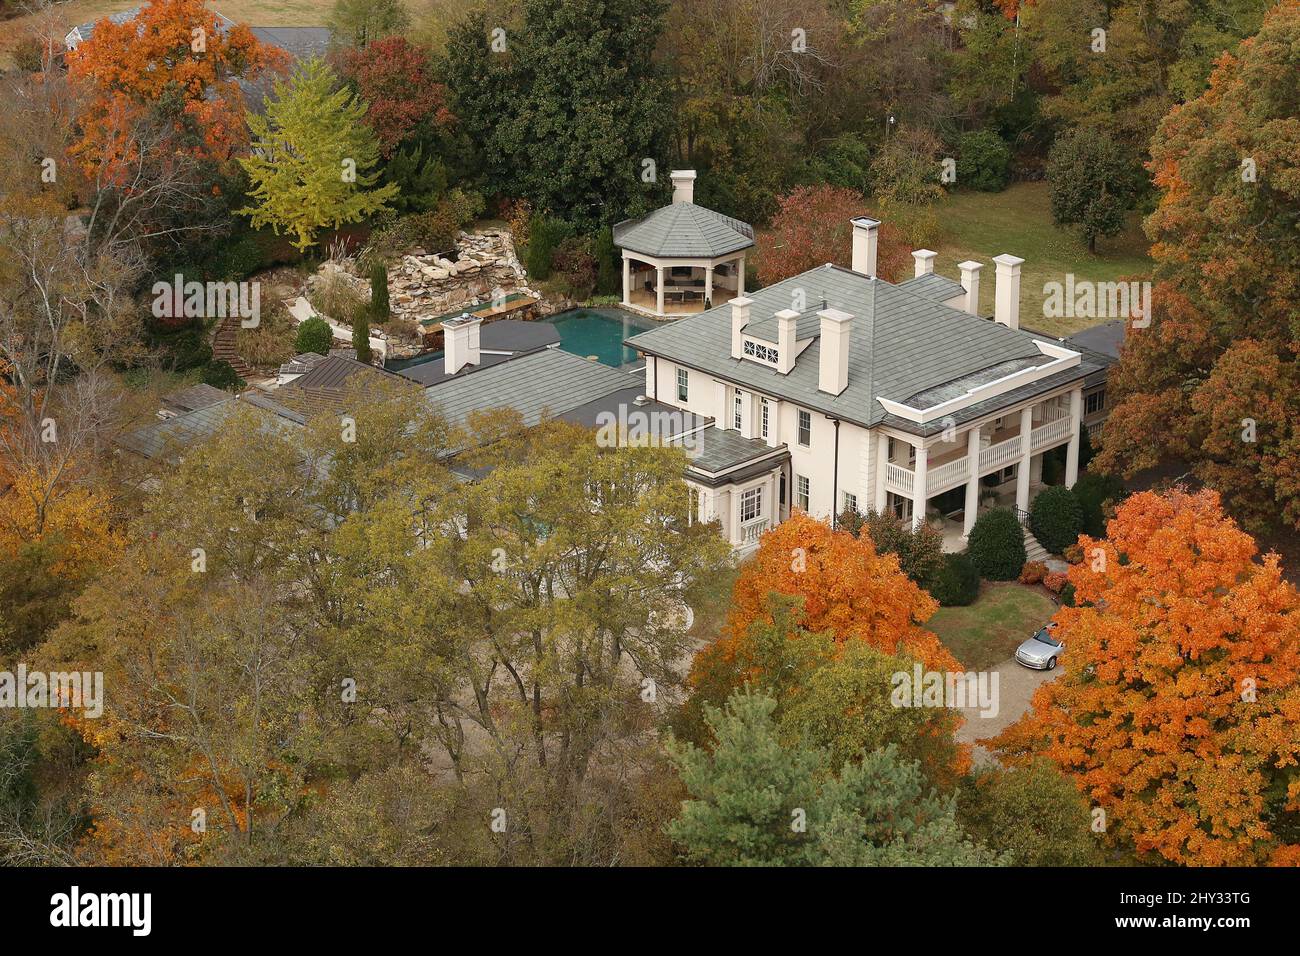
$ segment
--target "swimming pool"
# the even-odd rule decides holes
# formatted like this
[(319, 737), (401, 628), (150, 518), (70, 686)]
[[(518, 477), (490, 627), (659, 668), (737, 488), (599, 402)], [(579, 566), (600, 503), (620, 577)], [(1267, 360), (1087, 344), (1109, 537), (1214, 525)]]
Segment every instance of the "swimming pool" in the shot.
[(635, 350), (626, 347), (622, 344), (625, 339), (662, 323), (615, 308), (578, 308), (542, 320), (555, 326), (560, 338), (560, 348), (568, 352), (585, 357), (593, 357), (602, 364), (617, 368), (634, 363), (637, 357)]
[[(600, 363), (617, 368), (636, 363), (636, 351), (622, 346), (622, 340), (662, 324), (655, 320), (635, 315), (616, 308), (577, 308), (538, 321), (554, 325), (560, 338), (559, 349), (587, 358), (594, 356)], [(393, 372), (434, 361), (441, 361), (444, 353), (440, 350), (411, 358), (389, 361), (385, 367)]]

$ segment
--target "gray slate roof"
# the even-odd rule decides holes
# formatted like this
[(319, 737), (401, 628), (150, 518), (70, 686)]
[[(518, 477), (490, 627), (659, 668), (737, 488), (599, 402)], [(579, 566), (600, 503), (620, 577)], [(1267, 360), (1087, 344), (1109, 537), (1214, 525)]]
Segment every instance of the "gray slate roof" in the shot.
[(690, 441), (685, 443), (693, 466), (705, 472), (716, 474), (738, 466), (746, 462), (776, 453), (784, 453), (779, 457), (788, 457), (785, 444), (770, 446), (762, 439), (746, 439), (736, 430), (726, 430), (711, 426), (690, 437)]
[[(552, 323), (502, 319), (483, 323), (480, 329), (480, 363), (475, 366), (466, 366), (456, 373), (456, 377), (477, 373), (485, 368), (511, 360), (522, 354), (560, 344), (559, 332)], [(418, 364), (395, 370), (400, 375), (427, 387), (439, 384), (452, 377), (445, 372), (445, 351), (440, 356)]]
[(208, 407), (231, 399), (230, 393), (207, 384), (198, 384), (165, 396), (162, 400), (162, 404), (168, 409), (178, 413), (184, 413)]
[(748, 248), (754, 244), (754, 234), (751, 225), (693, 203), (679, 202), (658, 209), (639, 219), (620, 222), (613, 229), (614, 244), (623, 249), (661, 258), (713, 258)]
[(425, 389), (425, 399), (440, 409), (451, 425), (464, 424), (470, 413), (476, 410), (508, 407), (520, 412), (525, 425), (533, 425), (548, 416), (557, 416), (637, 383), (639, 379), (612, 368), (557, 349), (543, 349), (500, 364), (482, 368), (469, 375), (457, 376)]
[(1079, 346), (1101, 354), (1117, 361), (1126, 335), (1127, 322), (1122, 319), (1115, 319), (1080, 331), (1068, 337), (1065, 341), (1068, 346)]
[(151, 460), (176, 455), (184, 450), (209, 438), (241, 407), (255, 407), (264, 414), (268, 427), (288, 429), (300, 426), (303, 419), (273, 402), (268, 402), (256, 393), (247, 393), (239, 398), (227, 394), (223, 401), (142, 428), (117, 438), (116, 443), (121, 447)]
[[(876, 398), (906, 402), (910, 397), (1011, 360), (1041, 358), (1034, 336), (944, 305), (877, 278), (871, 278), (841, 267), (826, 265), (752, 293), (751, 320), (745, 334), (769, 327), (775, 340), (774, 312), (791, 307), (796, 290), (802, 290), (807, 305), (796, 325), (813, 340), (799, 355), (795, 368), (785, 377), (768, 365), (730, 358), (731, 310), (728, 304), (628, 338), (629, 346), (828, 415), (868, 427), (884, 423), (924, 436), (944, 430), (943, 421), (921, 425), (887, 414)], [(824, 299), (829, 306), (851, 314), (848, 388), (837, 397), (819, 391), (819, 321), (815, 315)], [(1097, 364), (1086, 361), (1082, 365), (954, 413), (949, 419), (958, 425), (1015, 401), (1083, 378)]]
[(929, 273), (924, 275), (906, 280), (898, 284), (898, 288), (941, 302), (960, 296), (965, 296), (965, 288), (957, 281), (940, 275), (936, 273)]

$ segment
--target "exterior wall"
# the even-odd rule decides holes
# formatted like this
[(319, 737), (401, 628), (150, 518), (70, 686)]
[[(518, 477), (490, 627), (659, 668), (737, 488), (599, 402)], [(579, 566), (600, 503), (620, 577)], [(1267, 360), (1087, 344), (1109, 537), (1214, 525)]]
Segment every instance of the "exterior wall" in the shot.
[[(796, 506), (800, 476), (809, 480), (809, 514), (827, 521), (842, 512), (845, 492), (855, 495), (860, 512), (876, 508), (882, 484), (881, 437), (895, 438), (894, 461), (908, 468), (909, 446), (920, 442), (916, 436), (883, 428), (869, 429), (844, 421), (839, 426), (838, 475), (835, 469), (836, 427), (823, 413), (809, 410), (810, 440), (806, 446), (799, 443), (798, 426), (800, 406), (742, 388), (742, 435), (760, 439), (761, 399), (767, 398), (770, 417), (769, 445), (785, 444), (790, 454), (786, 492), (786, 509)], [(714, 419), (719, 428), (731, 429), (735, 387), (708, 374), (688, 369), (688, 397), (684, 403), (677, 399), (677, 363), (650, 356), (647, 361), (647, 391), (660, 401)], [(746, 547), (739, 518), (740, 494), (748, 488), (765, 483), (763, 515), (780, 521), (779, 487), (775, 472), (740, 484), (719, 489), (702, 489), (702, 520), (721, 519), (724, 533), (736, 547)], [(1059, 412), (1078, 414), (1070, 397), (1080, 386), (1037, 397), (977, 423), (986, 437), (992, 434), (995, 420), (1000, 418), (1004, 429), (1026, 424), (1035, 429), (1048, 422), (1042, 405), (1054, 405)], [(934, 436), (924, 442), (928, 465), (926, 499), (937, 494), (933, 472), (947, 461), (967, 456), (971, 426), (964, 424), (949, 434)], [(1041, 482), (1041, 453), (1065, 440), (1057, 438), (1047, 447), (1032, 448), (1027, 461), (1018, 454), (1008, 464), (1024, 463), (1024, 491)], [(1020, 496), (1020, 480), (1006, 482), (1000, 490)], [(915, 498), (887, 488), (885, 496)], [(975, 495), (977, 510), (982, 489), (977, 486)], [(967, 481), (949, 488), (968, 487)]]

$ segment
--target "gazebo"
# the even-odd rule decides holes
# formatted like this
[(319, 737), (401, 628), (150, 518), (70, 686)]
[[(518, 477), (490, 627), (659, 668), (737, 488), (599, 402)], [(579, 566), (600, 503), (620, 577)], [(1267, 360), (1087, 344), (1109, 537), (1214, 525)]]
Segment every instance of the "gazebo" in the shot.
[(614, 227), (612, 238), (623, 254), (623, 307), (659, 316), (677, 316), (700, 312), (715, 305), (717, 299), (738, 297), (744, 294), (745, 252), (754, 245), (753, 228), (745, 223), (693, 203), (694, 170), (672, 171), (673, 202), (639, 219), (623, 221)]

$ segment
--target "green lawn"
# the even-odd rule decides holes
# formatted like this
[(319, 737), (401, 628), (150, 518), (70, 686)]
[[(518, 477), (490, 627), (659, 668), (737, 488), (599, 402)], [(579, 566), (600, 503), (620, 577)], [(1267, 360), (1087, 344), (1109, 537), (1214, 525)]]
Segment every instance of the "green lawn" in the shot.
[(1011, 658), (1019, 644), (1050, 619), (1056, 610), (1056, 604), (1040, 589), (1014, 583), (985, 583), (977, 601), (968, 607), (941, 608), (926, 625), (959, 660), (966, 667), (973, 670), (989, 669)]
[(1052, 221), (1048, 188), (1045, 183), (1018, 183), (999, 193), (953, 192), (936, 207), (945, 236), (938, 248), (937, 272), (959, 280), (958, 263), (969, 258), (982, 262), (980, 300), (981, 314), (992, 315), (994, 307), (994, 256), (1007, 252), (1026, 260), (1022, 269), (1020, 322), (1029, 328), (1062, 336), (1102, 322), (1095, 318), (1048, 318), (1043, 315), (1044, 285), (1048, 281), (1064, 282), (1065, 273), (1074, 273), (1076, 280), (1105, 281), (1148, 277), (1152, 263), (1147, 256), (1148, 242), (1141, 231), (1138, 214), (1130, 214), (1127, 230), (1115, 238), (1098, 240), (1098, 254), (1091, 254), (1074, 229), (1058, 227)]

